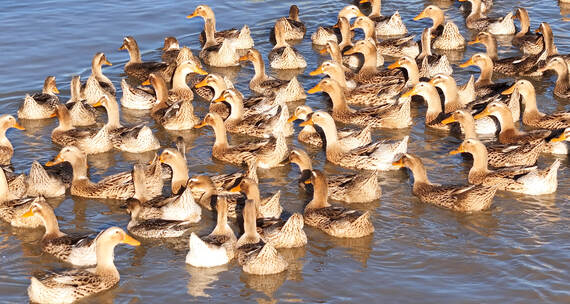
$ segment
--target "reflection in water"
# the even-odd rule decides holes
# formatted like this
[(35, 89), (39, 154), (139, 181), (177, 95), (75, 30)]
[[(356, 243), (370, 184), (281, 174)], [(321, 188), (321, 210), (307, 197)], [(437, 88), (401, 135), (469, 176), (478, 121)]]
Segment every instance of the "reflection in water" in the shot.
[(186, 268), (191, 277), (190, 278), (187, 285), (188, 292), (191, 296), (198, 297), (209, 297), (211, 296), (207, 293), (207, 289), (212, 289), (211, 285), (219, 279), (219, 273), (226, 271), (230, 268), (227, 264), (216, 267), (206, 268), (197, 267), (186, 265)]
[(300, 248), (279, 249), (279, 253), (283, 256), (288, 263), (287, 271), (287, 279), (290, 280), (299, 282), (303, 281), (303, 269), (304, 261), (303, 257), (305, 257), (306, 251), (305, 246)]
[(277, 274), (267, 275), (255, 275), (246, 273), (242, 271), (240, 277), (240, 281), (245, 283), (246, 287), (253, 289), (264, 294), (269, 298), (273, 298), (274, 293), (283, 285), (287, 278), (287, 271), (282, 272)]

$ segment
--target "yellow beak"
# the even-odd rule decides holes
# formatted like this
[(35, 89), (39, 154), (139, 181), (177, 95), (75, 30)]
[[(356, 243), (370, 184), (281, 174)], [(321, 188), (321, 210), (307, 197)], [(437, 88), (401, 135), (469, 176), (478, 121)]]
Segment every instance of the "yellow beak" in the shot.
[(22, 215), (22, 218), (26, 218), (34, 216), (34, 213), (32, 208), (30, 208), (27, 212)]
[(126, 42), (124, 42), (118, 50), (121, 51), (122, 50), (126, 50), (127, 48)]
[(442, 123), (446, 125), (454, 122), (458, 122), (457, 121), (453, 116), (453, 115), (443, 120)]
[(220, 96), (220, 97), (212, 101), (213, 102), (215, 103), (220, 102), (226, 101), (226, 97), (223, 95)]
[(13, 126), (13, 128), (15, 128), (20, 130), (24, 130), (26, 129), (17, 122), (15, 122)]
[(55, 85), (52, 90), (53, 93), (55, 94), (59, 94), (59, 91)]
[(559, 142), (563, 141), (567, 139), (566, 132), (563, 132), (561, 135), (555, 138), (551, 139), (551, 142)]
[(392, 163), (392, 165), (396, 167), (401, 168), (405, 166), (403, 162), (403, 157), (397, 161)]
[(53, 118), (57, 117), (57, 112), (53, 112), (55, 113), (50, 114), (50, 116), (48, 117)]
[(112, 64), (113, 63), (109, 62), (106, 58), (103, 62), (104, 65), (107, 65), (112, 66)]
[(311, 125), (310, 126), (314, 125), (314, 123), (312, 119), (312, 118), (309, 119), (301, 123), (300, 126), (307, 126)]
[(103, 106), (103, 103), (102, 103), (105, 97), (100, 98), (95, 104), (94, 104), (91, 106), (96, 107)]
[(479, 119), (490, 115), (491, 114), (487, 108), (486, 107), (483, 111), (478, 114), (474, 116), (474, 119)]
[(286, 121), (289, 123), (290, 123), (298, 119), (298, 117), (294, 115), (293, 115)]
[(198, 129), (203, 127), (207, 125), (208, 124), (204, 121), (203, 121), (199, 124), (194, 126), (195, 129)]
[(137, 240), (126, 234), (125, 234), (123, 239), (122, 242), (123, 243), (128, 244), (134, 246), (139, 246), (140, 244), (141, 243)]
[(453, 155), (462, 153), (466, 152), (465, 151), (462, 143), (456, 150), (453, 150), (448, 153), (451, 155)]
[(201, 75), (207, 75), (208, 73), (199, 67), (195, 66), (197, 67), (194, 67), (193, 71), (198, 74)]
[(194, 88), (199, 88), (201, 87), (208, 86), (208, 82), (206, 78), (205, 78), (194, 86), (196, 87)]
[(199, 15), (197, 13), (195, 10), (194, 12), (186, 17), (189, 19), (193, 18)]
[(390, 65), (389, 64), (388, 69), (390, 69), (391, 70), (396, 68), (401, 67), (401, 65), (399, 61), (400, 60), (396, 61)]
[(412, 89), (401, 95), (402, 98), (408, 97), (416, 95), (416, 92), (414, 87), (413, 89)]
[(239, 192), (241, 191), (241, 187), (239, 183), (238, 185), (230, 189), (229, 192)]
[(359, 3), (361, 4), (370, 2), (370, 0), (360, 0)]
[(318, 68), (308, 74), (311, 76), (314, 76), (319, 75), (323, 73), (324, 73), (322, 67), (323, 66), (319, 66)]
[(65, 161), (63, 159), (59, 154), (53, 159), (55, 160), (49, 161), (45, 164), (45, 165), (49, 167), (52, 166), (59, 164)]
[(320, 87), (320, 83), (316, 85), (312, 88), (307, 91), (309, 94), (313, 94), (317, 92), (321, 92), (322, 90), (321, 85)]
[(150, 79), (148, 79), (144, 81), (141, 85), (142, 85), (146, 86), (151, 85)]
[(427, 17), (424, 11), (423, 11), (415, 17), (412, 19), (415, 21), (417, 21)]
[(472, 65), (476, 65), (475, 64), (472, 58), (469, 59), (469, 60), (464, 63), (458, 66), (462, 68), (468, 67)]
[(469, 45), (478, 44), (476, 43), (481, 43), (481, 42), (477, 37), (475, 40), (471, 41), (468, 42)]
[(503, 95), (508, 95), (513, 93), (515, 88), (515, 84), (513, 85), (509, 88), (505, 90), (502, 92), (500, 93)]
[(321, 54), (326, 54), (328, 51), (326, 47), (322, 49), (318, 52)]
[(246, 55), (239, 57), (239, 61), (245, 61), (249, 60), (248, 56)]

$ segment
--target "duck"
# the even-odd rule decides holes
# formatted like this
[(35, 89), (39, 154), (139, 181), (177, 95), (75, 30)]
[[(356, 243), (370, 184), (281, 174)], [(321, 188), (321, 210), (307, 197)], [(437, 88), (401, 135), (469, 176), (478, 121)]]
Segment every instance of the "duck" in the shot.
[[(522, 120), (525, 125), (535, 128), (554, 130), (566, 128), (570, 127), (570, 112), (559, 112), (551, 114), (546, 114), (539, 111), (537, 105), (535, 89), (531, 82), (525, 79), (519, 79), (510, 88), (502, 92), (502, 94), (511, 94), (517, 89), (521, 97), (521, 101), (525, 106), (522, 117)], [(560, 58), (561, 65), (565, 62)], [(557, 58), (553, 58), (552, 60)]]
[(132, 205), (134, 201), (130, 200), (128, 202), (127, 210), (131, 215), (131, 219), (127, 226), (128, 231), (132, 234), (138, 237), (150, 239), (175, 238), (185, 235), (189, 230), (195, 226), (192, 222), (188, 221), (153, 219), (138, 219)]
[(483, 211), (489, 209), (493, 202), (497, 189), (496, 187), (484, 185), (441, 185), (430, 182), (425, 168), (421, 159), (415, 155), (406, 153), (399, 160), (394, 162), (393, 165), (399, 168), (405, 167), (411, 169), (414, 179), (412, 193), (424, 203), (433, 205), (458, 212), (474, 212)]
[(146, 88), (130, 86), (124, 78), (121, 81), (122, 96), (120, 100), (121, 106), (128, 109), (141, 110), (148, 110), (153, 108), (158, 103), (157, 99), (164, 94), (168, 95), (168, 89), (165, 81), (161, 77), (162, 81), (160, 83), (157, 81), (152, 81), (159, 77), (160, 77), (158, 73), (150, 73), (147, 80), (143, 81), (141, 85), (152, 85), (155, 95), (151, 94)]
[(354, 78), (357, 83), (364, 84), (373, 84), (390, 85), (396, 88), (398, 85), (404, 86), (406, 81), (403, 72), (399, 70), (378, 70), (376, 62), (376, 48), (373, 42), (366, 40), (360, 40), (350, 49), (345, 52), (346, 55), (358, 53), (363, 54), (365, 59), (363, 65)]
[(176, 64), (176, 62), (178, 55), (180, 51), (180, 46), (178, 41), (175, 37), (169, 36), (164, 38), (164, 45), (162, 49), (161, 60), (166, 63), (170, 65), (171, 64)]
[(72, 125), (81, 127), (84, 126), (90, 126), (96, 123), (97, 112), (92, 106), (88, 104), (86, 99), (81, 99), (81, 83), (80, 76), (77, 75), (72, 77), (71, 83), (70, 87), (71, 95), (70, 99), (65, 104), (69, 111), (70, 112)]
[(360, 238), (372, 234), (375, 230), (370, 218), (370, 211), (363, 212), (339, 206), (332, 206), (328, 201), (328, 191), (327, 178), (320, 170), (312, 170), (310, 174), (310, 178), (304, 182), (313, 185), (314, 192), (312, 200), (305, 206), (303, 215), (305, 223), (309, 226), (316, 228), (334, 237), (343, 238)]
[(557, 78), (553, 92), (555, 96), (566, 99), (570, 98), (570, 80), (567, 63), (563, 57), (559, 56), (553, 56), (547, 60), (545, 65), (538, 70), (542, 71), (553, 70), (557, 74)]
[(240, 57), (239, 61), (251, 61), (254, 67), (255, 74), (249, 83), (249, 87), (252, 92), (262, 95), (272, 95), (279, 96), (280, 99), (286, 102), (301, 100), (307, 98), (303, 88), (296, 77), (294, 77), (288, 81), (276, 79), (267, 75), (265, 71), (265, 65), (260, 53), (255, 49), (249, 49), (244, 56)]
[[(200, 4), (195, 9), (192, 14), (188, 15), (187, 18), (190, 19), (199, 16), (203, 18), (205, 23), (209, 21), (212, 25), (212, 32), (214, 33), (213, 37), (217, 43), (221, 43), (225, 40), (235, 40), (235, 47), (242, 49), (248, 49), (254, 47), (254, 42), (251, 36), (250, 30), (248, 26), (244, 25), (241, 30), (231, 29), (220, 31), (216, 31), (216, 21), (214, 12), (208, 5)], [(199, 37), (200, 44), (204, 47), (207, 43), (207, 35), (208, 30), (205, 24), (204, 30)]]
[(430, 78), (438, 74), (452, 75), (453, 71), (449, 62), (446, 55), (436, 55), (432, 54), (431, 49), (431, 28), (425, 28), (422, 33), (421, 38), (421, 52), (416, 58), (417, 66), (421, 66), (420, 71), (420, 77), (425, 77)]
[(56, 115), (59, 121), (59, 125), (52, 130), (51, 137), (53, 142), (61, 146), (74, 146), (81, 150), (84, 154), (93, 154), (106, 152), (111, 150), (113, 147), (112, 143), (109, 139), (107, 129), (91, 128), (84, 128), (78, 129), (73, 126), (71, 115), (66, 106), (62, 104), (58, 104), (56, 107), (55, 117)]
[[(338, 134), (339, 140), (344, 147), (351, 148), (356, 148), (371, 143), (371, 136), (372, 126), (368, 125), (361, 129), (342, 129), (338, 130)], [(305, 125), (298, 135), (299, 141), (308, 144), (319, 147), (324, 147), (324, 142), (320, 133), (315, 129), (313, 125)], [(292, 122), (298, 119), (305, 121), (314, 112), (308, 105), (301, 105), (296, 108), (294, 114), (287, 121)]]
[(518, 7), (514, 16), (513, 14), (513, 19), (519, 19), (520, 23), (520, 29), (515, 35), (512, 40), (512, 44), (517, 47), (525, 54), (535, 55), (540, 53), (543, 49), (544, 39), (542, 35), (537, 35), (536, 33), (530, 32), (530, 19), (528, 13), (526, 9), (522, 7)]
[(391, 143), (386, 141), (378, 141), (352, 149), (343, 145), (338, 139), (338, 134), (334, 120), (328, 113), (321, 111), (316, 111), (311, 115), (309, 119), (299, 125), (301, 126), (312, 125), (316, 125), (320, 127), (325, 135), (327, 144), (325, 149), (327, 160), (343, 167), (352, 169), (369, 170), (395, 170), (391, 164), (395, 156), (401, 153), (405, 153), (407, 149), (407, 144), (409, 137), (405, 136), (401, 141)]
[(14, 128), (20, 130), (25, 130), (25, 128), (19, 124), (15, 118), (11, 115), (7, 114), (2, 114), (4, 115), (0, 115), (0, 166), (6, 166), (11, 164), (11, 160), (14, 153), (14, 148), (10, 141), (6, 136), (7, 129)]
[(466, 19), (466, 25), (468, 29), (480, 31), (487, 31), (494, 35), (513, 35), (516, 31), (513, 20), (513, 16), (512, 12), (507, 13), (506, 17), (492, 19), (487, 17), (482, 13), (481, 8), (481, 0), (458, 0), (461, 2), (470, 1), (472, 9), (470, 13)]
[(237, 239), (232, 229), (228, 224), (227, 213), (228, 206), (225, 197), (220, 197), (216, 203), (217, 219), (215, 227), (211, 233), (203, 237), (199, 237), (192, 231), (189, 240), (189, 250), (186, 256), (186, 263), (195, 267), (214, 267), (224, 265), (228, 263), (234, 258), (235, 254)]
[[(538, 54), (542, 55), (539, 57), (540, 63), (539, 61), (539, 66), (543, 64), (546, 59), (550, 58), (555, 55), (563, 57), (568, 64), (570, 61), (570, 54), (559, 54), (557, 47), (554, 42), (554, 38), (551, 26), (546, 22), (542, 22), (539, 26), (534, 32), (542, 35), (543, 39), (543, 49), (541, 53)], [(540, 71), (534, 71), (539, 73), (530, 76), (541, 76)]]
[(307, 92), (311, 94), (322, 91), (328, 94), (333, 102), (332, 116), (336, 121), (363, 126), (370, 125), (377, 128), (408, 128), (411, 124), (410, 103), (408, 99), (400, 103), (395, 103), (372, 107), (362, 108), (356, 110), (349, 107), (346, 102), (343, 90), (337, 82), (329, 78), (325, 78), (314, 87)]
[(436, 36), (432, 45), (434, 49), (447, 50), (460, 50), (465, 48), (466, 44), (465, 38), (461, 34), (456, 24), (451, 21), (447, 21), (444, 26), (445, 19), (444, 12), (438, 7), (434, 5), (429, 5), (419, 14), (413, 18), (414, 22), (426, 18), (432, 19), (431, 34)]
[(189, 74), (208, 75), (208, 73), (201, 68), (195, 61), (189, 60), (190, 61), (185, 61), (178, 64), (174, 73), (172, 80), (172, 87), (169, 91), (169, 100), (173, 102), (187, 101), (191, 101), (194, 99), (194, 95), (187, 83), (186, 80)]
[[(505, 145), (501, 144), (490, 145), (486, 145), (488, 153), (488, 164), (493, 167), (498, 168), (502, 167), (525, 166), (531, 166), (535, 165), (540, 154), (543, 150), (546, 142), (543, 140), (538, 140), (536, 141), (518, 144), (509, 144)], [(475, 130), (475, 120), (471, 114), (463, 108), (455, 111), (448, 117), (441, 122), (444, 124), (450, 124), (455, 122), (459, 123), (464, 133), (464, 138), (466, 139), (470, 138), (479, 139)]]
[(33, 201), (46, 200), (42, 197), (32, 198), (20, 198), (11, 191), (8, 184), (4, 170), (0, 168), (0, 220), (8, 223), (12, 226), (17, 227), (35, 228), (43, 226), (40, 218), (36, 216), (25, 218), (21, 216), (29, 210), (30, 205)]
[(145, 166), (141, 164), (135, 164), (133, 168), (133, 180), (135, 192), (132, 198), (127, 201), (128, 209), (132, 217), (138, 220), (147, 220), (156, 219), (178, 221), (187, 221), (193, 223), (199, 222), (201, 218), (201, 208), (194, 200), (191, 189), (186, 188), (180, 195), (174, 194), (169, 197), (158, 197), (153, 199), (146, 193), (147, 185)]
[(214, 130), (215, 136), (215, 141), (212, 150), (212, 156), (217, 159), (234, 164), (239, 165), (256, 157), (260, 168), (270, 168), (280, 166), (282, 161), (288, 156), (288, 148), (282, 132), (276, 137), (261, 141), (244, 143), (239, 145), (229, 145), (227, 139), (226, 130), (223, 124), (223, 120), (218, 114), (212, 113), (208, 113), (204, 118), (201, 124), (196, 125), (195, 128), (201, 128), (207, 125), (211, 126)]
[(403, 91), (406, 88), (410, 88), (416, 85), (420, 80), (420, 72), (416, 60), (408, 56), (404, 56), (399, 58), (387, 67), (390, 70), (394, 70), (398, 68), (404, 69), (406, 72), (406, 77), (407, 79), (405, 83), (404, 88), (400, 89)]
[(492, 34), (483, 31), (478, 33), (475, 40), (469, 42), (470, 45), (478, 43), (485, 45), (487, 51), (487, 55), (493, 60), (493, 71), (509, 76), (518, 75), (523, 75), (527, 71), (531, 70), (536, 64), (538, 57), (537, 55), (531, 56), (517, 56), (499, 59), (497, 53), (497, 45), (496, 38)]
[[(351, 29), (351, 25), (347, 18), (341, 17), (338, 20), (337, 25), (340, 32), (341, 41), (338, 45), (339, 52), (343, 52), (349, 49), (354, 46), (352, 40), (354, 33)], [(356, 55), (346, 55), (341, 57), (342, 64), (352, 69), (358, 69), (362, 64), (362, 58)], [(381, 53), (377, 50), (376, 54), (377, 60), (377, 66), (379, 67), (383, 66), (384, 62), (384, 58)], [(334, 40), (329, 42), (334, 43)]]
[(285, 132), (286, 137), (292, 135), (293, 131), (291, 124), (283, 121), (289, 117), (288, 108), (285, 104), (274, 106), (266, 111), (258, 113), (257, 112), (245, 114), (243, 96), (235, 89), (226, 89), (220, 97), (212, 102), (226, 102), (230, 105), (231, 111), (229, 117), (223, 122), (227, 132), (234, 133), (244, 134), (249, 136), (265, 138), (271, 137), (276, 132)]
[[(96, 183), (92, 182), (88, 177), (88, 168), (86, 155), (80, 150), (73, 146), (66, 146), (61, 149), (57, 156), (53, 160), (46, 163), (47, 168), (63, 162), (69, 162), (73, 169), (73, 177), (70, 191), (72, 195), (91, 198), (114, 199), (125, 200), (134, 196), (134, 185), (131, 172), (124, 172), (115, 174), (104, 178)], [(152, 164), (147, 167), (147, 193), (151, 198), (161, 194), (163, 185), (162, 176), (162, 169), (157, 159)]]
[(296, 248), (305, 246), (307, 243), (307, 237), (303, 229), (304, 225), (304, 221), (303, 216), (299, 213), (293, 213), (286, 221), (279, 218), (258, 218), (256, 221), (257, 230), (262, 240), (266, 243), (272, 245), (275, 249), (286, 248)]
[(560, 160), (556, 160), (548, 169), (542, 170), (538, 170), (536, 166), (530, 167), (512, 167), (493, 170), (488, 169), (487, 151), (483, 143), (475, 139), (465, 139), (457, 149), (450, 152), (450, 154), (469, 153), (473, 156), (473, 164), (469, 172), (468, 181), (473, 184), (496, 187), (499, 190), (535, 195), (549, 194), (555, 192), (557, 188), (557, 172), (560, 165)]
[(86, 100), (89, 105), (95, 104), (102, 96), (107, 95), (116, 96), (116, 89), (111, 80), (102, 73), (102, 65), (106, 65), (113, 66), (104, 53), (100, 52), (94, 55), (91, 65), (91, 74), (85, 83), (80, 86), (81, 98)]
[(41, 93), (36, 93), (32, 95), (26, 94), (23, 103), (18, 107), (17, 114), (19, 119), (26, 119), (33, 120), (50, 118), (53, 113), (55, 113), (55, 106), (60, 103), (57, 95), (59, 91), (56, 86), (56, 78), (53, 76), (47, 76), (44, 82), (43, 88)]
[(41, 196), (47, 198), (61, 197), (61, 196), (65, 195), (67, 189), (70, 188), (73, 173), (70, 169), (70, 165), (62, 164), (59, 166), (51, 167), (49, 171), (45, 168), (36, 160), (34, 160), (30, 168), (28, 176), (25, 178), (26, 190), (26, 195), (30, 197), (36, 197)]
[[(209, 73), (198, 82), (194, 84), (194, 89), (195, 93), (205, 101), (210, 102), (220, 97), (222, 92), (226, 89), (234, 87), (233, 83), (225, 76), (213, 73)], [(229, 107), (222, 107), (224, 108), (214, 110), (223, 117), (229, 115)], [(209, 111), (213, 110), (212, 106), (215, 105), (210, 103), (210, 107)], [(221, 112), (217, 112), (225, 109), (225, 115)], [(217, 106), (220, 106), (224, 104), (215, 104)]]
[(381, 13), (381, 0), (360, 0), (359, 2), (360, 4), (367, 3), (371, 3), (371, 13), (367, 16), (376, 23), (375, 29), (377, 35), (384, 36), (399, 36), (407, 34), (407, 29), (401, 18), (401, 17), (398, 11), (394, 12), (394, 14), (390, 16), (383, 16)]
[(130, 36), (123, 37), (123, 43), (119, 49), (120, 50), (127, 50), (130, 57), (129, 61), (125, 64), (124, 71), (127, 75), (141, 82), (145, 81), (148, 77), (150, 73), (160, 73), (163, 78), (169, 83), (171, 79), (176, 65), (169, 65), (163, 62), (156, 62), (150, 61), (144, 62), (142, 61), (139, 47), (134, 37)]
[[(347, 65), (346, 56), (343, 57), (339, 46), (337, 42), (331, 40), (327, 42), (325, 46), (318, 52), (321, 54), (330, 54), (331, 60), (338, 64), (342, 67), (346, 80), (356, 83), (354, 79), (356, 75), (351, 68)], [(380, 58), (377, 51), (376, 67), (383, 66), (384, 62), (383, 56)], [(358, 63), (360, 64), (360, 60)], [(349, 56), (353, 55), (348, 55)]]
[(139, 153), (156, 150), (160, 148), (160, 143), (149, 127), (143, 124), (132, 127), (125, 127), (120, 123), (119, 110), (118, 104), (115, 98), (105, 95), (99, 100), (100, 101), (92, 106), (96, 107), (103, 106), (107, 112), (108, 120), (107, 124), (104, 127), (107, 131), (115, 149), (132, 153)]
[(417, 44), (413, 39), (416, 36), (412, 35), (399, 38), (391, 38), (385, 39), (379, 42), (376, 42), (374, 28), (374, 21), (364, 15), (356, 18), (350, 29), (353, 30), (360, 27), (364, 32), (365, 40), (368, 40), (376, 44), (376, 51), (385, 56), (398, 57), (406, 56), (415, 57), (419, 54), (419, 48)]
[[(312, 43), (315, 45), (326, 45), (327, 42), (331, 40), (338, 43), (338, 38), (335, 32), (333, 27), (329, 26), (319, 26), (315, 32), (311, 36)], [(361, 16), (365, 16), (356, 5), (349, 5), (342, 8), (338, 13), (337, 20), (344, 16), (349, 22), (353, 18), (359, 17)]]
[[(298, 6), (294, 4), (290, 6), (289, 13), (288, 17), (280, 18), (277, 22), (284, 22), (283, 26), (284, 26), (283, 36), (285, 40), (302, 40), (306, 32), (306, 27), (304, 23), (299, 19), (299, 10)], [(270, 36), (273, 40), (275, 37), (275, 27), (271, 29)]]
[[(378, 181), (378, 177), (377, 170), (365, 173), (337, 175), (329, 175), (327, 180), (328, 190), (328, 198), (337, 201), (341, 201), (347, 203), (365, 203), (375, 201), (381, 198), (382, 192), (381, 187)], [(313, 189), (310, 184), (305, 184), (305, 181), (310, 178), (311, 171), (313, 170), (310, 157), (303, 149), (292, 149), (289, 157), (289, 161), (299, 166), (301, 173), (298, 183), (300, 187), (304, 189), (307, 193), (313, 193)]]
[(458, 66), (464, 68), (475, 65), (479, 68), (481, 72), (479, 77), (474, 84), (476, 96), (481, 98), (488, 97), (499, 94), (506, 89), (512, 85), (508, 83), (495, 83), (492, 79), (494, 67), (494, 64), (491, 58), (487, 54), (483, 53), (475, 53), (470, 59), (463, 63)]
[(215, 26), (211, 19), (206, 19), (205, 24), (206, 42), (199, 54), (199, 58), (201, 58), (205, 64), (214, 67), (224, 67), (239, 66), (239, 57), (236, 40), (229, 39), (225, 39), (218, 43), (214, 37), (215, 30)]
[(244, 207), (243, 216), (244, 234), (238, 240), (236, 244), (236, 254), (239, 264), (245, 273), (260, 275), (267, 275), (281, 273), (287, 269), (288, 263), (270, 243), (265, 243), (257, 231), (256, 220), (256, 205), (253, 200), (247, 200)]
[(449, 126), (445, 125), (441, 122), (445, 117), (445, 113), (437, 90), (433, 84), (429, 82), (419, 82), (410, 90), (403, 94), (402, 93), (402, 98), (411, 97), (417, 95), (421, 96), (425, 101), (427, 105), (427, 110), (425, 116), (425, 125), (431, 128), (442, 130), (449, 130)]
[(15, 199), (21, 199), (26, 197), (28, 190), (28, 186), (25, 174), (17, 174), (13, 173), (10, 167), (4, 167), (2, 169), (6, 175), (6, 179), (8, 184), (8, 191), (10, 195), (10, 198)]
[(42, 251), (56, 257), (60, 260), (76, 266), (92, 266), (97, 264), (96, 251), (96, 235), (89, 234), (87, 235), (70, 235), (60, 231), (59, 225), (53, 209), (45, 200), (38, 200), (31, 203), (28, 211), (21, 216), (25, 218), (33, 217), (35, 215), (41, 219), (45, 230), (40, 242)]
[[(347, 104), (352, 105), (363, 105), (374, 106), (386, 104), (388, 102), (392, 102), (392, 99), (399, 93), (400, 83), (397, 83), (393, 86), (384, 86), (380, 84), (365, 84), (357, 85), (353, 80), (347, 81), (341, 65), (333, 61), (328, 60), (323, 62), (320, 66), (308, 75), (314, 76), (324, 74), (328, 76), (339, 84), (343, 89)], [(413, 71), (407, 75), (410, 79), (418, 75), (418, 74)]]
[(287, 18), (281, 17), (275, 24), (275, 37), (276, 43), (272, 50), (269, 52), (268, 57), (271, 68), (276, 69), (302, 69), (308, 65), (300, 52), (288, 44), (285, 37)]
[(497, 138), (500, 144), (519, 144), (529, 142), (533, 142), (538, 140), (547, 142), (544, 152), (555, 154), (568, 154), (568, 149), (564, 143), (549, 142), (555, 132), (548, 130), (541, 129), (539, 130), (531, 130), (527, 132), (522, 131), (515, 127), (515, 126), (510, 109), (504, 104), (499, 102), (491, 102), (478, 114), (473, 117), (477, 119), (491, 115), (495, 116), (498, 120), (501, 128)]
[(229, 190), (231, 192), (239, 192), (243, 193), (248, 200), (252, 200), (256, 206), (256, 218), (280, 218), (283, 209), (279, 202), (279, 198), (267, 200), (263, 202), (261, 200), (259, 188), (257, 182), (249, 178), (244, 177), (238, 185), (234, 187)]
[(95, 242), (96, 244), (96, 266), (92, 268), (83, 268), (60, 272), (52, 272), (40, 278), (33, 276), (31, 278), (31, 283), (27, 290), (29, 298), (32, 302), (43, 303), (72, 303), (85, 297), (93, 295), (107, 290), (117, 285), (120, 279), (120, 275), (113, 262), (114, 258), (114, 249), (117, 244), (123, 243), (135, 246), (139, 246), (140, 242), (130, 236), (122, 229), (118, 227), (110, 227), (101, 233)]
[[(170, 167), (172, 172), (171, 181), (171, 190), (172, 194), (181, 194), (185, 189), (188, 182), (188, 166), (183, 152), (177, 149), (171, 148), (165, 148), (158, 157), (158, 161), (162, 164), (164, 164)], [(197, 198), (195, 195), (194, 197), (196, 200)]]

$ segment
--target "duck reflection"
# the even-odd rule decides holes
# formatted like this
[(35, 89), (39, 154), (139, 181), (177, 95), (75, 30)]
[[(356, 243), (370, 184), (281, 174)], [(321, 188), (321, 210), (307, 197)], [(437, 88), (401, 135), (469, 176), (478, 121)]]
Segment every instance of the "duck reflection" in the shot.
[(187, 289), (188, 294), (194, 297), (210, 297), (206, 290), (213, 288), (211, 285), (219, 280), (219, 274), (228, 270), (230, 265), (226, 264), (220, 266), (208, 268), (197, 267), (186, 265), (186, 268), (191, 277), (187, 285)]
[(266, 295), (267, 297), (272, 298), (274, 294), (283, 284), (286, 280), (288, 275), (287, 271), (279, 273), (270, 275), (255, 275), (242, 272), (240, 276), (240, 281), (244, 282), (246, 287), (262, 293)]

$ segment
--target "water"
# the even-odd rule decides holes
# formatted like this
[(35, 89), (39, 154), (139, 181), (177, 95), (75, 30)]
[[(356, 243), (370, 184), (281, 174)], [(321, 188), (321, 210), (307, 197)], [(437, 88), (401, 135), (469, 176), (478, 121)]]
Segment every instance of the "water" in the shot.
[[(336, 239), (306, 227), (309, 243), (305, 248), (281, 251), (291, 263), (287, 272), (275, 276), (260, 277), (244, 274), (236, 262), (221, 268), (204, 270), (185, 265), (187, 239), (169, 243), (145, 242), (139, 247), (118, 246), (114, 260), (122, 276), (119, 286), (84, 302), (93, 303), (222, 302), (387, 302), (394, 303), (439, 302), (484, 303), (495, 302), (570, 302), (569, 248), (569, 182), (566, 157), (562, 157), (558, 193), (537, 197), (499, 193), (490, 211), (473, 214), (458, 214), (420, 203), (411, 193), (410, 175), (403, 170), (381, 174), (383, 196), (380, 201), (354, 207), (371, 211), (376, 231), (373, 236), (355, 240)], [(39, 91), (46, 75), (56, 75), (63, 101), (68, 98), (70, 76), (80, 74), (84, 81), (89, 74), (91, 57), (97, 52), (104, 51), (114, 66), (103, 69), (118, 88), (128, 53), (117, 51), (124, 35), (133, 35), (139, 43), (145, 60), (159, 60), (163, 37), (173, 35), (196, 52), (199, 46), (197, 36), (204, 23), (199, 19), (184, 19), (199, 3), (195, 1), (161, 3), (147, 0), (100, 3), (81, 0), (37, 1), (31, 4), (5, 2), (1, 11), (0, 112), (14, 114), (25, 93)], [(42, 230), (18, 230), (1, 223), (0, 242), (0, 302), (19, 303), (27, 301), (26, 291), (30, 275), (39, 270), (62, 270), (70, 267), (42, 254), (38, 244)], [(375, 138), (400, 138), (408, 133), (411, 138), (409, 151), (422, 157), (433, 182), (465, 182), (469, 166), (459, 157), (446, 155), (461, 142), (455, 135), (425, 129), (423, 121), (424, 105), (413, 106), (414, 127), (401, 131), (378, 131)], [(269, 29), (277, 18), (286, 14), (290, 3), (283, 1), (216, 1), (208, 1), (217, 15), (218, 30), (250, 24), (256, 46), (265, 58), (271, 47), (268, 37)], [(126, 227), (129, 217), (116, 203), (68, 197), (52, 201), (62, 230), (79, 232), (100, 230), (113, 225)], [(13, 162), (17, 171), (27, 171), (34, 159), (45, 163), (58, 153), (49, 136), (56, 123), (55, 119), (38, 122), (23, 122), (27, 131), (10, 130), (8, 134), (16, 150)], [(309, 31), (306, 40), (295, 46), (304, 54), (309, 66), (299, 77), (306, 90), (316, 84), (319, 78), (306, 76), (324, 59), (313, 50), (309, 37), (319, 24), (333, 24), (338, 10), (349, 1), (297, 1)], [(503, 15), (516, 5), (525, 5), (529, 11), (533, 30), (542, 21), (550, 21), (560, 53), (568, 53), (570, 24), (565, 24), (555, 1), (506, 1), (495, 3), (490, 16)], [(309, 198), (297, 189), (298, 167), (286, 167), (260, 171), (261, 191), (268, 194), (282, 189), (282, 203), (288, 212), (300, 212)], [(182, 134), (191, 150), (187, 153), (191, 174), (233, 172), (237, 168), (210, 160), (213, 130), (207, 128)], [(131, 169), (134, 162), (150, 160), (152, 154), (107, 153), (89, 158), (92, 179)], [(411, 21), (430, 1), (385, 1), (383, 11), (386, 15), (398, 8), (410, 32), (419, 34), (429, 21)], [(569, 109), (567, 101), (557, 101), (552, 95), (554, 75), (533, 81), (537, 87), (539, 108), (546, 112)], [(122, 111), (122, 121), (129, 125), (147, 121), (157, 133), (163, 146), (170, 146), (178, 134), (158, 130), (151, 120), (134, 112)], [(222, 73), (230, 74), (240, 90), (248, 95), (247, 84), (253, 73), (251, 63)], [(330, 174), (344, 171), (324, 161), (324, 153), (299, 143), (293, 138), (290, 145), (307, 149), (314, 158), (314, 166)], [(457, 2), (438, 1), (465, 36), (469, 37)], [(206, 213), (197, 233), (208, 233), (214, 226), (213, 215)], [(321, 94), (309, 95), (307, 102), (312, 108), (327, 109)], [(455, 78), (461, 83), (479, 70), (455, 68)], [(484, 50), (479, 46), (469, 46), (456, 62), (464, 61), (475, 52)], [(517, 53), (512, 47), (500, 46), (500, 57)], [(554, 156), (543, 156), (538, 163), (543, 167), (555, 160)], [(204, 116), (205, 103), (196, 103), (199, 116)]]

